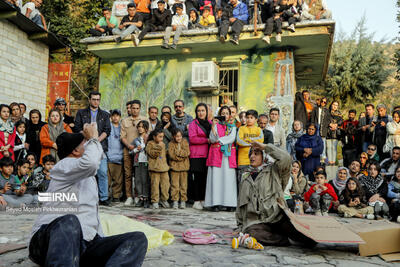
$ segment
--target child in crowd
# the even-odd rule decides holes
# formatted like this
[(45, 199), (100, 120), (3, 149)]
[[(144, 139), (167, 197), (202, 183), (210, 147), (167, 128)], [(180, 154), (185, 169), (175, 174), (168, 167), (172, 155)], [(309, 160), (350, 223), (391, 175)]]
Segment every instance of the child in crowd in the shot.
[(217, 7), (216, 10), (215, 20), (218, 27), (221, 25), (222, 19), (222, 15), (223, 11), (222, 7)]
[(398, 220), (396, 221), (400, 223), (400, 166), (398, 166), (395, 171), (395, 175), (393, 177), (392, 181), (389, 183), (388, 188), (388, 192), (387, 196), (391, 199), (390, 210), (390, 214), (393, 220)]
[(302, 200), (304, 192), (308, 189), (307, 179), (304, 175), (301, 170), (301, 162), (296, 160), (292, 162), (292, 166), (291, 173), (288, 183), (284, 191), (284, 196), (287, 203), (289, 207), (292, 211), (294, 211), (295, 205), (295, 200)]
[(41, 171), (42, 166), (38, 165), (36, 155), (32, 152), (28, 152), (28, 153), (25, 158), (29, 161), (29, 166), (28, 175), (30, 176), (40, 171)]
[(15, 161), (17, 162), (25, 157), (27, 152), (26, 151), (27, 146), (26, 141), (26, 125), (24, 121), (20, 120), (15, 124), (16, 132), (16, 136), (14, 146)]
[(169, 208), (169, 204), (168, 202), (170, 185), (168, 172), (169, 168), (167, 162), (165, 145), (163, 141), (164, 135), (162, 129), (157, 128), (150, 133), (146, 149), (148, 156), (148, 166), (151, 183), (151, 200), (153, 209), (159, 209), (160, 189), (161, 186), (161, 206), (165, 208)]
[(29, 193), (35, 195), (39, 192), (43, 192), (47, 191), (51, 179), (50, 176), (50, 171), (54, 166), (56, 162), (55, 158), (51, 155), (47, 155), (43, 157), (43, 168), (38, 172), (33, 175), (28, 181), (28, 185), (27, 185)]
[(338, 208), (338, 212), (344, 215), (344, 217), (349, 218), (354, 217), (361, 218), (374, 219), (374, 211), (372, 207), (368, 206), (368, 202), (366, 198), (365, 194), (360, 184), (356, 178), (349, 178), (346, 183), (345, 188), (342, 192), (339, 199), (341, 205)]
[(183, 137), (183, 132), (179, 129), (174, 129), (172, 135), (173, 133), (173, 140), (169, 144), (168, 150), (170, 169), (171, 167), (171, 198), (173, 202), (173, 208), (178, 210), (178, 202), (180, 198), (180, 208), (183, 209), (186, 207), (187, 195), (187, 179), (189, 167), (189, 157), (190, 153), (188, 141)]
[(237, 136), (238, 154), (239, 181), (240, 181), (243, 170), (248, 167), (250, 163), (249, 154), (250, 147), (252, 142), (256, 141), (262, 143), (263, 143), (264, 139), (262, 130), (255, 124), (257, 120), (258, 116), (257, 111), (253, 110), (248, 110), (246, 113), (246, 125), (239, 128)]
[(30, 164), (28, 160), (26, 159), (21, 159), (16, 163), (17, 170), (15, 174), (17, 177), (20, 183), (21, 184), (25, 184), (27, 181), (29, 176), (28, 175), (29, 168)]
[(172, 123), (171, 122), (171, 113), (169, 112), (163, 112), (161, 116), (161, 123), (162, 129), (164, 133), (164, 137), (163, 141), (166, 147), (167, 150), (168, 148), (169, 143), (172, 139), (172, 133), (171, 133), (174, 127)]
[(204, 7), (203, 13), (200, 19), (200, 25), (201, 25), (206, 28), (209, 27), (215, 27), (216, 25), (215, 17), (211, 14), (211, 10), (209, 6), (205, 6), (207, 7)]
[(190, 29), (194, 29), (199, 27), (199, 15), (196, 9), (194, 8), (193, 7), (190, 11), (189, 16), (189, 21), (188, 28)]
[(28, 205), (32, 203), (33, 199), (32, 195), (25, 194), (26, 190), (27, 189), (25, 185), (20, 183), (19, 179), (13, 173), (14, 168), (12, 159), (8, 157), (3, 157), (0, 161), (0, 193), (3, 197), (9, 207), (20, 207), (23, 205)]
[(247, 112), (243, 111), (239, 113), (240, 126), (238, 127), (242, 126), (245, 126), (246, 124), (246, 113)]
[(327, 182), (326, 175), (325, 171), (320, 171), (315, 174), (315, 180), (316, 184), (315, 184), (305, 193), (304, 198), (305, 201), (310, 203), (310, 205), (313, 209), (316, 216), (328, 216), (328, 212), (331, 206), (333, 201), (337, 201), (338, 198), (332, 186)]
[(178, 45), (179, 38), (182, 33), (183, 30), (187, 30), (188, 28), (189, 19), (187, 14), (183, 12), (183, 4), (181, 3), (177, 3), (179, 4), (175, 4), (176, 8), (176, 13), (172, 18), (171, 26), (166, 28), (165, 34), (164, 41), (162, 48), (168, 49), (169, 47), (168, 43), (173, 29), (173, 31), (175, 31), (173, 42), (173, 43), (170, 48), (175, 49), (177, 48), (177, 43)]
[(295, 32), (295, 23), (300, 20), (301, 5), (298, 5), (298, 0), (281, 0), (280, 4), (282, 13), (281, 18), (282, 16), (282, 21), (287, 21), (289, 25), (287, 29), (292, 32)]
[(108, 164), (107, 162), (108, 176), (108, 184), (111, 189), (113, 202), (119, 202), (122, 194), (123, 176), (123, 169), (122, 165), (123, 159), (123, 146), (121, 142), (120, 136), (121, 128), (120, 122), (121, 116), (121, 110), (115, 109), (110, 112), (111, 114), (111, 131), (108, 137), (108, 147), (107, 156)]
[(389, 208), (385, 198), (387, 197), (388, 189), (388, 185), (381, 175), (380, 172), (381, 169), (379, 163), (371, 162), (368, 168), (368, 176), (361, 176), (359, 179), (360, 184), (362, 185), (370, 206), (374, 207), (374, 212), (376, 219), (380, 219), (383, 217), (389, 217)]
[(132, 151), (134, 155), (134, 160), (135, 182), (135, 186), (138, 195), (138, 199), (135, 199), (136, 206), (139, 207), (149, 208), (149, 203), (148, 199), (149, 195), (148, 170), (148, 162), (146, 152), (145, 150), (148, 137), (149, 126), (149, 122), (142, 120), (137, 125), (137, 129), (139, 136), (132, 142), (135, 147)]

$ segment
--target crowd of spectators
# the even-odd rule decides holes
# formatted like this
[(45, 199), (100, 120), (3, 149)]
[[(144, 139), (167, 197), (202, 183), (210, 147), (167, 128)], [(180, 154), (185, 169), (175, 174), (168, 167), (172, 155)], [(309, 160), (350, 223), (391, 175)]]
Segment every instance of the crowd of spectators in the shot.
[(25, 1), (24, 0), (25, 4), (23, 4), (23, 0), (4, 0), (8, 3), (16, 9), (17, 9), (17, 11), (21, 13), (31, 20), (36, 24), (41, 27), (45, 30), (47, 31), (47, 26), (46, 21), (44, 17), (41, 13), (39, 9), (41, 7), (42, 3), (43, 0), (31, 0)]
[[(28, 119), (24, 115), (27, 107), (22, 103), (0, 104), (0, 198), (3, 206), (38, 205), (37, 193), (46, 190), (51, 179), (50, 170), (60, 160), (56, 138), (64, 132), (81, 132), (85, 123), (96, 123), (100, 142), (104, 151), (97, 174), (100, 205), (108, 205), (112, 202), (124, 201), (124, 205), (157, 209), (162, 208), (185, 208), (188, 202), (196, 209), (221, 210), (244, 212), (240, 198), (242, 185), (249, 177), (256, 182), (258, 175), (264, 175), (263, 167), (288, 161), (287, 175), (280, 175), (283, 194), (289, 208), (297, 212), (311, 212), (324, 217), (330, 212), (336, 212), (346, 217), (377, 218), (386, 217), (399, 221), (400, 179), (400, 107), (395, 107), (391, 116), (387, 114), (387, 107), (379, 103), (376, 114), (374, 104), (365, 104), (365, 115), (358, 118), (355, 110), (350, 110), (346, 121), (340, 110), (340, 103), (334, 99), (327, 108), (327, 98), (316, 99), (315, 105), (307, 90), (296, 94), (295, 104), (295, 118), (289, 135), (280, 125), (280, 110), (272, 107), (267, 114), (259, 114), (255, 109), (238, 113), (236, 106), (223, 106), (214, 112), (209, 104), (199, 103), (195, 109), (195, 119), (186, 113), (184, 100), (176, 100), (173, 107), (162, 106), (160, 118), (158, 107), (152, 106), (148, 109), (148, 117), (140, 115), (142, 106), (139, 100), (129, 101), (126, 106), (128, 116), (122, 119), (120, 110), (105, 111), (100, 108), (101, 95), (98, 91), (90, 93), (88, 107), (78, 111), (75, 118), (67, 115), (65, 99), (57, 99), (49, 113), (47, 123), (43, 122), (39, 110), (30, 110)], [(340, 165), (335, 178), (328, 179), (325, 168)], [(269, 153), (260, 154), (253, 149), (255, 142)], [(339, 160), (337, 149), (339, 142), (342, 147), (343, 160)]]
[[(182, 31), (189, 29), (219, 27), (219, 40), (222, 44), (226, 41), (229, 27), (233, 30), (229, 42), (239, 45), (239, 36), (244, 26), (254, 21), (254, 1), (224, 0), (217, 2), (213, 0), (188, 0), (184, 1), (172, 0), (167, 1), (161, 0), (133, 0), (131, 1), (115, 1), (112, 9), (104, 7), (102, 16), (95, 27), (90, 32), (93, 36), (114, 35), (117, 43), (130, 34), (134, 45), (138, 46), (148, 32), (165, 31), (164, 39), (161, 47), (166, 49), (171, 48), (176, 50)], [(276, 33), (276, 41), (281, 43), (282, 22), (286, 21), (289, 25), (288, 30), (294, 32), (296, 21), (308, 20), (331, 19), (331, 13), (328, 9), (324, 0), (266, 0), (257, 2), (259, 5), (257, 22), (265, 24), (263, 41), (270, 45), (272, 33)], [(173, 42), (170, 46), (169, 40), (173, 30), (175, 32)]]

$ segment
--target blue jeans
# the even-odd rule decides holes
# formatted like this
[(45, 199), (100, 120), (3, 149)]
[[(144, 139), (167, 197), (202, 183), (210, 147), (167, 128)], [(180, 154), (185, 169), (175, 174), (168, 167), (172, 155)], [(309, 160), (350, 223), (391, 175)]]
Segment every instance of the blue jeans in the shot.
[(130, 232), (123, 234), (106, 237), (95, 236), (93, 240), (89, 241), (84, 241), (81, 225), (76, 215), (69, 214), (57, 218), (48, 224), (42, 225), (40, 229), (33, 235), (29, 245), (29, 256), (32, 261), (42, 266), (141, 266), (143, 262), (147, 249), (148, 243), (146, 236), (141, 232)]
[(140, 31), (136, 25), (130, 25), (129, 27), (125, 28), (122, 30), (117, 27), (112, 30), (113, 35), (120, 35), (121, 39), (123, 39), (127, 36), (133, 33), (141, 32)]
[(104, 201), (108, 199), (108, 185), (107, 166), (107, 158), (108, 157), (104, 156), (100, 163), (99, 169), (97, 171), (98, 182), (99, 192), (99, 197), (101, 201)]

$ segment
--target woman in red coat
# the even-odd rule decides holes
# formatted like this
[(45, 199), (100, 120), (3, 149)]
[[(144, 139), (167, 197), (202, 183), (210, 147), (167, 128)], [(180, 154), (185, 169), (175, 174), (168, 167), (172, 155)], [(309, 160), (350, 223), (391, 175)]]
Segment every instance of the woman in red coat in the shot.
[(4, 157), (11, 157), (13, 161), (14, 159), (14, 150), (13, 152), (15, 137), (16, 137), (16, 133), (14, 125), (11, 121), (10, 116), (11, 110), (9, 106), (2, 104), (0, 106), (0, 159)]

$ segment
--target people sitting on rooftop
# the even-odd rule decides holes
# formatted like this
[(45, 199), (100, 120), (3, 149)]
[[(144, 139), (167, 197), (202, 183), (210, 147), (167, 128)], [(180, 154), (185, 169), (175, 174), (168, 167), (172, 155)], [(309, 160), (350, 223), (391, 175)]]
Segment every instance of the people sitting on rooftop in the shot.
[(189, 20), (187, 14), (183, 12), (183, 6), (181, 3), (177, 3), (179, 4), (176, 4), (176, 13), (172, 18), (171, 26), (167, 27), (165, 33), (164, 41), (162, 47), (163, 48), (168, 49), (169, 47), (168, 43), (171, 35), (173, 29), (175, 32), (173, 42), (171, 46), (172, 49), (176, 49), (179, 38), (183, 30), (187, 30), (188, 28), (188, 24)]
[(215, 5), (216, 7), (216, 1), (214, 0), (198, 0), (199, 6), (199, 10), (201, 15), (204, 11), (204, 8), (209, 6), (210, 10), (211, 15), (214, 15)]
[(115, 1), (114, 2), (112, 8), (112, 16), (121, 17), (128, 15), (128, 4), (133, 3), (135, 2), (132, 0), (120, 0), (122, 1), (117, 0)]
[(246, 4), (243, 3), (237, 0), (230, 0), (230, 4), (226, 6), (223, 12), (222, 16), (222, 20), (221, 24), (219, 28), (219, 39), (221, 43), (225, 42), (227, 35), (229, 26), (231, 26), (232, 32), (231, 36), (230, 41), (236, 45), (239, 45), (239, 37), (240, 33), (244, 26), (248, 21), (248, 17), (249, 17), (247, 8)]
[(199, 14), (195, 8), (192, 8), (189, 13), (189, 19), (188, 28), (190, 29), (194, 29), (200, 27), (199, 20), (200, 22), (199, 15)]
[(137, 13), (143, 16), (143, 22), (145, 23), (151, 19), (151, 15), (150, 8), (151, 4), (150, 0), (134, 0), (134, 1), (136, 5)]
[(118, 24), (118, 19), (114, 16), (111, 15), (111, 11), (108, 7), (104, 7), (102, 10), (103, 15), (99, 20), (94, 29), (90, 29), (89, 33), (93, 36), (95, 36), (112, 35), (112, 31)]
[(129, 3), (127, 7), (128, 13), (128, 15), (124, 16), (121, 21), (119, 26), (113, 29), (112, 32), (115, 35), (119, 35), (114, 39), (118, 43), (127, 36), (133, 33), (132, 37), (132, 41), (133, 41), (135, 46), (137, 45), (139, 41), (137, 35), (140, 31), (143, 25), (143, 19), (142, 15), (137, 12), (136, 9), (136, 5), (133, 3)]
[(13, 6), (15, 8), (19, 11), (20, 11), (23, 5), (22, 2), (22, 0), (6, 0), (6, 2)]
[(211, 9), (209, 6), (205, 6), (207, 7), (204, 7), (203, 13), (200, 19), (200, 20), (199, 24), (203, 27), (206, 28), (211, 27), (215, 27), (216, 25), (215, 17), (211, 14)]
[(301, 20), (314, 20), (327, 19), (331, 19), (332, 15), (331, 11), (327, 9), (327, 5), (325, 0), (306, 0), (303, 2), (302, 9)]
[[(170, 10), (167, 10), (165, 5), (166, 5), (164, 0), (159, 0), (158, 3), (158, 9), (154, 11), (154, 12), (151, 19), (144, 29), (141, 32), (138, 37), (140, 43), (144, 38), (144, 37), (148, 32), (161, 31), (165, 31), (168, 26), (171, 26), (172, 19), (172, 15)], [(164, 37), (164, 41), (165, 43), (165, 39)]]
[(185, 0), (168, 0), (168, 4), (169, 8), (170, 9), (172, 14), (175, 15), (176, 13), (176, 5), (178, 4), (182, 4), (183, 12), (185, 15), (186, 13), (186, 11)]
[(38, 9), (42, 4), (42, 0), (33, 0), (29, 2), (28, 2), (22, 7), (21, 12), (23, 14), (30, 19), (36, 24), (41, 27), (45, 30), (47, 31), (47, 27), (45, 19)]

